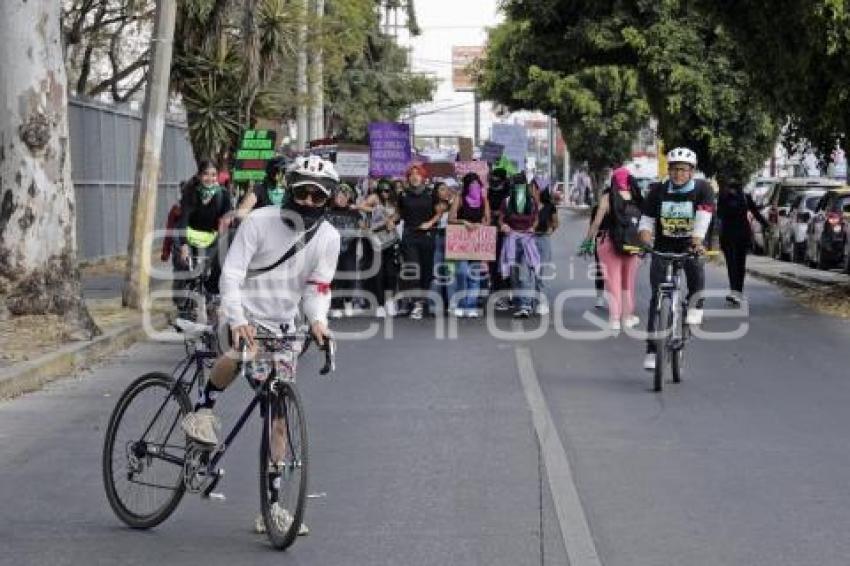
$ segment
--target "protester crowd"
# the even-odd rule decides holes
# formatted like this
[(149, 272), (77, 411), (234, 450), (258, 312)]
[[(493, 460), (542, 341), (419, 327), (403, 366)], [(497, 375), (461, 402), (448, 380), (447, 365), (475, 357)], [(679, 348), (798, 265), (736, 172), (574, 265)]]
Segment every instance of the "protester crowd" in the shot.
[[(340, 232), (341, 242), (336, 275), (332, 284), (331, 318), (365, 314), (377, 317), (404, 316), (419, 320), (426, 316), (447, 315), (462, 318), (478, 318), (486, 309), (485, 301), (492, 295), (496, 311), (511, 311), (518, 319), (548, 313), (549, 306), (545, 296), (545, 281), (552, 274), (550, 237), (558, 228), (558, 217), (548, 181), (495, 164), (484, 180), (475, 171), (459, 176), (429, 178), (425, 165), (412, 164), (402, 178), (367, 179), (352, 186), (341, 182), (325, 212), (325, 219)], [(213, 248), (217, 234), (231, 232), (243, 216), (261, 206), (281, 206), (287, 201), (285, 163), (281, 160), (269, 162), (266, 181), (240, 195), (235, 192), (226, 172), (219, 173), (211, 163), (204, 163), (196, 176), (184, 185), (180, 203), (171, 208), (168, 227), (182, 235), (163, 244), (162, 259), (172, 256), (175, 272), (189, 269), (190, 259), (204, 254), (204, 248)], [(457, 257), (447, 258), (447, 230), (478, 230), (490, 226), (495, 232), (495, 252), (486, 261)], [(175, 291), (186, 287), (185, 277), (175, 281)]]

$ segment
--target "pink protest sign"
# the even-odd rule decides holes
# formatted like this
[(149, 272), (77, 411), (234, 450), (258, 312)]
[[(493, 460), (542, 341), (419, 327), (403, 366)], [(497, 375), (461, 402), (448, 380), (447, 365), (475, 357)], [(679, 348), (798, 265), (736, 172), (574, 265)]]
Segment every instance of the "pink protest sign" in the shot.
[(459, 182), (462, 180), (463, 176), (470, 172), (474, 172), (477, 173), (482, 182), (482, 186), (486, 189), (488, 185), (488, 177), (489, 171), (487, 161), (459, 161), (454, 163), (455, 174)]
[(490, 226), (479, 227), (473, 230), (468, 229), (462, 225), (449, 225), (446, 230), (446, 260), (455, 260), (494, 261), (496, 257), (496, 248), (497, 232), (496, 227)]

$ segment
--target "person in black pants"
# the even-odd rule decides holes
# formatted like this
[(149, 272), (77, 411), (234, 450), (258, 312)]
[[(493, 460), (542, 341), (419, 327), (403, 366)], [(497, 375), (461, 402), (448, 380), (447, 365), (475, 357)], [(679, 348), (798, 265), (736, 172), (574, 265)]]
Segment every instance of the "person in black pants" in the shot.
[(431, 190), (424, 183), (425, 175), (422, 166), (412, 164), (407, 173), (408, 187), (399, 199), (399, 217), (404, 224), (401, 242), (401, 248), (403, 261), (400, 280), (403, 290), (419, 295), (415, 299), (409, 317), (418, 321), (424, 316), (425, 295), (428, 291), (433, 273), (434, 249), (434, 228), (441, 214), (436, 213)]
[(760, 212), (751, 197), (743, 192), (743, 183), (735, 178), (721, 181), (717, 212), (720, 229), (720, 245), (726, 260), (730, 291), (726, 298), (728, 303), (737, 306), (744, 300), (743, 289), (746, 270), (746, 256), (751, 246), (752, 234), (747, 212), (752, 213), (754, 218), (761, 223), (765, 230), (769, 229), (769, 224)]
[[(497, 166), (489, 174), (489, 187), (487, 191), (488, 204), (491, 212), (491, 223), (497, 230), (496, 260), (489, 263), (488, 268), (490, 280), (490, 294), (510, 288), (510, 281), (501, 277), (498, 260), (501, 256), (501, 250), (505, 235), (499, 229), (499, 219), (497, 214), (505, 200), (509, 197), (512, 185), (505, 169)], [(508, 297), (501, 297), (494, 305), (496, 311), (506, 311), (510, 309), (510, 302)]]

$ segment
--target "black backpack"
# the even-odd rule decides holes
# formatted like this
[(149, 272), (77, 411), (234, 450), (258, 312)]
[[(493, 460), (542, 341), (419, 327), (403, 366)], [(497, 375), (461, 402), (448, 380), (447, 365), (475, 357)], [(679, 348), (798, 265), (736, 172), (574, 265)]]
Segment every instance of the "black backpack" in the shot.
[(616, 251), (624, 255), (630, 255), (624, 250), (624, 246), (630, 246), (639, 247), (641, 244), (639, 236), (639, 223), (642, 213), (639, 203), (633, 198), (627, 201), (621, 196), (617, 190), (611, 190), (610, 195), (610, 226), (609, 235)]

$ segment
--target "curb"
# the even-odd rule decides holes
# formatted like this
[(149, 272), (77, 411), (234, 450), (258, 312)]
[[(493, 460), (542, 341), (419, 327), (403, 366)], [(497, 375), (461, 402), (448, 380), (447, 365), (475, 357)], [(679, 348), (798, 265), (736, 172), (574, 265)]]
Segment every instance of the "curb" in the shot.
[(75, 375), (81, 369), (120, 350), (128, 347), (146, 336), (143, 324), (139, 321), (113, 329), (90, 341), (64, 345), (54, 352), (29, 361), (18, 363), (0, 371), (0, 400), (6, 400), (30, 392), (37, 391), (50, 382)]
[(808, 282), (792, 276), (788, 276), (768, 274), (747, 267), (746, 272), (747, 274), (762, 280), (781, 286), (793, 288), (799, 290), (808, 290), (821, 289), (827, 285), (823, 284)]

